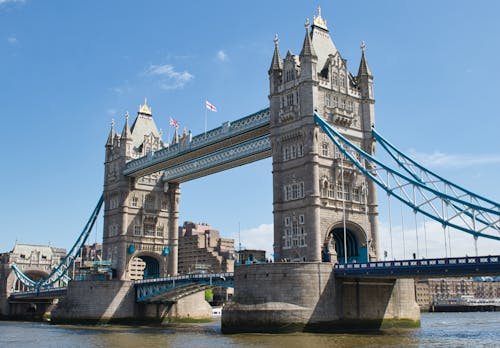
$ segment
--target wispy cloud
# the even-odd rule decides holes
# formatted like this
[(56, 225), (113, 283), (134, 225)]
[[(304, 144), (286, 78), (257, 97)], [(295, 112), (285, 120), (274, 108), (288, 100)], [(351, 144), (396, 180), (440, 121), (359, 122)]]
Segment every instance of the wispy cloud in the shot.
[(216, 59), (220, 62), (224, 62), (228, 60), (228, 56), (227, 55), (223, 50), (219, 50), (216, 55)]
[(431, 153), (423, 153), (410, 150), (409, 153), (412, 158), (423, 165), (429, 167), (467, 167), (479, 165), (494, 164), (500, 163), (500, 153), (482, 154), (447, 154), (439, 151), (435, 151)]
[(18, 41), (16, 37), (12, 36), (11, 36), (7, 38), (7, 41), (8, 43), (13, 45), (18, 43)]
[(108, 109), (106, 110), (107, 114), (112, 115), (110, 116), (115, 116), (117, 114), (117, 110), (113, 108)]
[(143, 74), (147, 76), (155, 76), (161, 78), (158, 82), (161, 89), (169, 90), (183, 88), (185, 84), (193, 79), (195, 77), (187, 71), (180, 72), (175, 70), (173, 66), (169, 64), (165, 64), (163, 65), (151, 65), (145, 70)]
[(25, 3), (25, 0), (0, 0), (0, 8), (2, 5), (6, 5), (10, 3)]
[[(273, 229), (273, 224), (261, 224), (259, 226), (242, 230), (240, 231), (242, 248), (245, 249), (251, 249), (266, 250), (266, 255), (268, 258), (272, 257), (273, 250), (272, 247), (274, 238)], [(230, 237), (235, 239), (235, 244), (237, 250), (239, 241), (237, 233), (233, 233)]]

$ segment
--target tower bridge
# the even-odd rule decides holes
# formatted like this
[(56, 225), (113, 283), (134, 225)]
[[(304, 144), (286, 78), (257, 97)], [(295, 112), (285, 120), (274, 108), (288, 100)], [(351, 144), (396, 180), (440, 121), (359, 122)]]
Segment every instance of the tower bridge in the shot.
[[(380, 261), (377, 187), (409, 208), (415, 214), (421, 214), (459, 233), (468, 233), (477, 238), (500, 240), (500, 205), (452, 183), (421, 166), (392, 145), (375, 130), (375, 119), (373, 77), (363, 44), (357, 73), (353, 74), (332, 40), (326, 21), (319, 10), (312, 22), (306, 21), (302, 49), (298, 56), (288, 51), (282, 58), (277, 35), (269, 71), (269, 107), (196, 136), (185, 132), (180, 137), (176, 130), (172, 140), (165, 144), (155, 124), (151, 108), (145, 100), (130, 127), (128, 113), (121, 134), (117, 134), (112, 123), (106, 146), (103, 196), (78, 241), (48, 281), (25, 283), (37, 290), (61, 277), (72, 263), (75, 251), (83, 244), (104, 201), (103, 255), (111, 261), (116, 280), (112, 282), (71, 282), (57, 314), (64, 319), (77, 315), (102, 319), (130, 318), (138, 313), (151, 317), (173, 313), (172, 304), (180, 311), (189, 297), (212, 285), (235, 286), (235, 297), (223, 310), (223, 332), (263, 331), (296, 326), (307, 329), (380, 328), (386, 323), (419, 325), (419, 311), (415, 298), (412, 277), (484, 274), (500, 274), (499, 256), (455, 259)], [(261, 159), (272, 156), (274, 237), (274, 263), (238, 266), (232, 275), (178, 275), (178, 220), (181, 183)], [(130, 271), (139, 258), (145, 263), (145, 274), (154, 279), (136, 281)], [(375, 157), (376, 144), (390, 155), (391, 163), (383, 163)], [(98, 299), (99, 308), (86, 302), (88, 295)], [(73, 310), (75, 302), (79, 307), (79, 315)]]

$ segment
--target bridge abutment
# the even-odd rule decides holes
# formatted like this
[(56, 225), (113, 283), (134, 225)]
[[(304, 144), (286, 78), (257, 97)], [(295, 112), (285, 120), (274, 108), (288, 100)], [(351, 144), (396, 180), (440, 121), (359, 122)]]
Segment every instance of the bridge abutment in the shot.
[(52, 322), (63, 324), (73, 323), (82, 324), (99, 324), (118, 323), (122, 324), (149, 323), (160, 324), (173, 321), (194, 320), (209, 320), (212, 316), (211, 306), (204, 300), (204, 292), (195, 293), (180, 299), (175, 303), (165, 304), (141, 304), (136, 302), (134, 282), (130, 281), (112, 280), (114, 281), (76, 281), (70, 283), (65, 297), (61, 299), (57, 307), (51, 313)]
[(415, 300), (413, 280), (398, 280), (392, 279), (381, 281), (336, 279), (330, 263), (272, 263), (240, 266), (235, 269), (235, 296), (224, 308), (222, 314), (222, 329), (224, 333), (256, 332), (315, 331), (326, 332), (377, 329), (389, 327), (412, 327), (420, 325), (420, 312)]

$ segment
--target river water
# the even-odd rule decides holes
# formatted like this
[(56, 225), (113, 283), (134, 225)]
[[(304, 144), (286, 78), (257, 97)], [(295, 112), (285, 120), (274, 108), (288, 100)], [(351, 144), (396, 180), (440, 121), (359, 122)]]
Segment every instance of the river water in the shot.
[(187, 324), (164, 327), (94, 326), (75, 326), (53, 325), (41, 323), (0, 321), (0, 347), (149, 347), (185, 347), (189, 348), (204, 347), (302, 347), (308, 348), (321, 347), (445, 347), (500, 347), (500, 312), (474, 313), (422, 313), (421, 328), (410, 330), (393, 330), (381, 332), (360, 334), (313, 334), (305, 333), (283, 334), (253, 334), (221, 335), (220, 330), (220, 320), (215, 320), (209, 323), (197, 324)]

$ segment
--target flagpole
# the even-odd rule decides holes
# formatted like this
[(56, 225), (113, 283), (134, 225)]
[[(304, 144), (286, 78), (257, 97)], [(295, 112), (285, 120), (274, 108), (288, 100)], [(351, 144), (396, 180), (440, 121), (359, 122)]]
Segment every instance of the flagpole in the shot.
[[(205, 135), (206, 137), (207, 129), (207, 105), (205, 105)], [(207, 99), (206, 100), (207, 102)]]

